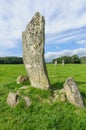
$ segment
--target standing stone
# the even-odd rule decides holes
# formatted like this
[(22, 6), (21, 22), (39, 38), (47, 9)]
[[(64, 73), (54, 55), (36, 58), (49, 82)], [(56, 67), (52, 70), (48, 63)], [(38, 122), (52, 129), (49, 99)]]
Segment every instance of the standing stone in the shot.
[(48, 77), (45, 63), (44, 58), (44, 51), (45, 35), (45, 27), (44, 29), (45, 25), (45, 21), (43, 15), (42, 17), (38, 11), (33, 17), (29, 24), (26, 26), (26, 30), (22, 33), (23, 45), (23, 58), (24, 62), (29, 78), (30, 81), (32, 86), (38, 88), (44, 89), (48, 89), (49, 87), (49, 81)]
[(83, 107), (84, 106), (82, 98), (77, 86), (78, 85), (74, 82), (73, 78), (69, 77), (71, 78), (67, 78), (66, 82), (64, 83), (64, 87), (67, 98), (67, 100), (71, 103), (76, 106)]
[(62, 60), (62, 66), (64, 66), (64, 60)]
[(54, 65), (57, 66), (57, 61), (54, 61)]

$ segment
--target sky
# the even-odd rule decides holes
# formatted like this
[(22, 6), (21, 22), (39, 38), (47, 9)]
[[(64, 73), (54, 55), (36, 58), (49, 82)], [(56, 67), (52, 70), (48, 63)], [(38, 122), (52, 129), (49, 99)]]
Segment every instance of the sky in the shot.
[(71, 56), (77, 54), (79, 57), (86, 56), (86, 0), (0, 0), (0, 57), (5, 56), (22, 56), (22, 32), (25, 30), (26, 26), (30, 21), (33, 15), (38, 11), (45, 17), (45, 60), (47, 61), (51, 61), (56, 58), (62, 56)]

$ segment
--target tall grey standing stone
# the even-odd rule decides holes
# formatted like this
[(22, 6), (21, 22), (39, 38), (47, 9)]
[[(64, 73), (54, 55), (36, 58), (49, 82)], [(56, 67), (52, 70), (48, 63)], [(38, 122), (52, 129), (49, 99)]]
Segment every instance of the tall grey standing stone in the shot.
[(69, 79), (68, 77), (65, 83), (64, 82), (64, 87), (67, 98), (69, 102), (76, 106), (83, 107), (84, 107), (84, 104), (80, 93), (78, 89), (77, 85), (73, 79), (74, 78), (69, 77)]
[(29, 78), (30, 81), (32, 86), (38, 88), (44, 89), (48, 89), (49, 87), (49, 81), (48, 77), (45, 63), (44, 58), (44, 51), (45, 35), (45, 21), (43, 15), (42, 17), (38, 11), (33, 17), (29, 24), (26, 26), (26, 30), (22, 33), (23, 45), (23, 58), (24, 62)]

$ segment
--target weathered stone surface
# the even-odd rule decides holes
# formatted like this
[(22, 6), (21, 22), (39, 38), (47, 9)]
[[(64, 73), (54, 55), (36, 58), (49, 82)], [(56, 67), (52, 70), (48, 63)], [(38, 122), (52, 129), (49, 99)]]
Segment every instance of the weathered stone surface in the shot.
[(68, 101), (76, 106), (83, 107), (84, 106), (82, 98), (77, 86), (77, 85), (73, 79), (74, 78), (69, 77), (69, 79), (68, 77), (65, 83), (64, 82), (64, 87), (67, 98)]
[(58, 101), (60, 100), (60, 96), (57, 92), (57, 94), (55, 94), (53, 98), (53, 102)]
[(19, 95), (16, 93), (9, 92), (7, 99), (7, 104), (11, 106), (12, 107), (16, 106), (18, 104), (19, 100)]
[(58, 94), (59, 93), (59, 89), (55, 90), (54, 91), (54, 96)]
[(29, 107), (30, 106), (32, 102), (30, 98), (27, 96), (25, 96), (23, 97), (25, 101), (27, 106)]
[(54, 95), (53, 102), (58, 101), (63, 101), (61, 102), (66, 101), (66, 97), (64, 88), (62, 89), (58, 89), (54, 91)]
[(60, 100), (63, 102), (66, 101), (66, 97), (64, 93), (63, 92), (60, 96)]
[(23, 83), (27, 81), (29, 81), (29, 80), (28, 76), (19, 76), (17, 79), (17, 84)]
[(65, 93), (65, 89), (63, 88), (61, 89), (60, 89), (58, 93), (60, 94)]
[(26, 30), (22, 33), (23, 45), (23, 58), (24, 62), (29, 78), (30, 81), (32, 86), (38, 88), (44, 89), (48, 89), (49, 87), (49, 81), (48, 77), (45, 63), (44, 58), (44, 51), (45, 35), (44, 29), (45, 25), (45, 21), (43, 15), (42, 17), (38, 11), (33, 17), (29, 24), (26, 26)]

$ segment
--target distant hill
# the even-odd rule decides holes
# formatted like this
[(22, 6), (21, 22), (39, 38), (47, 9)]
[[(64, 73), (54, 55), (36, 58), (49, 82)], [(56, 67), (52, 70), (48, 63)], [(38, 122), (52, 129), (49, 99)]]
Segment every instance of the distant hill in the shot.
[(86, 64), (86, 56), (82, 56), (84, 57), (80, 57), (81, 62), (82, 64)]

